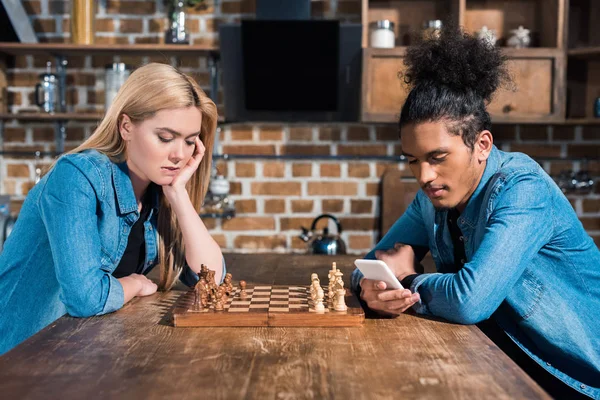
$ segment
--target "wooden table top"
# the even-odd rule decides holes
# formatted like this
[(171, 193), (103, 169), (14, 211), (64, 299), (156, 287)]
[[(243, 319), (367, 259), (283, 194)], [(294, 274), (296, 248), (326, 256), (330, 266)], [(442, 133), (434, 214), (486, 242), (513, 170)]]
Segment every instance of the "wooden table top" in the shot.
[[(394, 319), (367, 318), (363, 327), (340, 328), (173, 328), (168, 319), (169, 310), (181, 291), (175, 291), (135, 299), (113, 314), (85, 319), (63, 317), (0, 358), (0, 392), (7, 398), (58, 398), (67, 399), (116, 398), (139, 399), (190, 398), (277, 399), (314, 398), (320, 399), (465, 398), (549, 398), (545, 392), (475, 326), (463, 326), (407, 314)], [(228, 254), (225, 261), (235, 281), (244, 279), (251, 283), (280, 284), (310, 284), (310, 273), (317, 272), (323, 279), (334, 260), (345, 273), (344, 280), (348, 283), (354, 256), (311, 256), (275, 254)]]

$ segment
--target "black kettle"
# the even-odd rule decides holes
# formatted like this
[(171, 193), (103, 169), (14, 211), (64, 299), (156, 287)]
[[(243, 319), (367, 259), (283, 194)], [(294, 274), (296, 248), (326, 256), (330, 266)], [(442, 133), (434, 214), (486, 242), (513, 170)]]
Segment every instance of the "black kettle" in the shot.
[[(342, 228), (340, 223), (337, 218), (329, 214), (323, 214), (314, 219), (311, 226), (310, 231), (304, 227), (301, 227), (302, 233), (299, 237), (305, 242), (309, 243), (309, 253), (316, 254), (337, 255), (342, 254), (346, 254), (346, 245), (340, 236), (342, 232)], [(328, 218), (333, 220), (336, 224), (337, 230), (337, 234), (334, 235), (330, 234), (327, 227), (324, 228), (322, 233), (318, 234), (314, 232), (317, 222), (323, 218)]]

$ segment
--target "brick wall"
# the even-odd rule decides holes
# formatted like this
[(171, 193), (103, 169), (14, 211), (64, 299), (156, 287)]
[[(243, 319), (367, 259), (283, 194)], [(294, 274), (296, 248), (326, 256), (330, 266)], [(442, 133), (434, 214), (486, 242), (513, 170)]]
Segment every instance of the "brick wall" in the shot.
[[(375, 157), (398, 155), (400, 150), (395, 130), (392, 126), (353, 124), (264, 124), (248, 125), (222, 125), (220, 153), (254, 155), (318, 155), (320, 159), (285, 159), (277, 160), (262, 158), (220, 160), (217, 167), (231, 181), (232, 197), (236, 203), (237, 217), (229, 221), (208, 219), (204, 221), (225, 249), (241, 251), (303, 251), (306, 245), (297, 238), (301, 226), (308, 227), (315, 216), (325, 211), (340, 217), (344, 230), (343, 237), (351, 252), (363, 252), (372, 247), (378, 237), (379, 181), (386, 168), (399, 168), (409, 174), (406, 164), (379, 160)], [(597, 157), (600, 152), (600, 126), (497, 125), (493, 132), (497, 144), (503, 150), (524, 152), (534, 157)], [(136, 65), (151, 61), (168, 62), (193, 75), (204, 89), (209, 89), (207, 61), (204, 57), (125, 57), (88, 56), (69, 58), (68, 87), (68, 111), (103, 111), (104, 95), (104, 65), (115, 60)], [(166, 22), (163, 0), (153, 1), (99, 1), (96, 42), (101, 43), (159, 43), (163, 41)], [(254, 14), (254, 1), (221, 1), (191, 12), (192, 42), (197, 43), (218, 43), (217, 27), (220, 21), (233, 21)], [(8, 75), (11, 113), (38, 111), (31, 98), (38, 74), (44, 72), (46, 59), (42, 57), (24, 56), (9, 60)], [(41, 41), (68, 41), (69, 1), (33, 0), (23, 2)], [(0, 166), (0, 192), (13, 195), (12, 210), (17, 212), (34, 179), (36, 166), (47, 166), (52, 160), (45, 156), (38, 162), (27, 156), (5, 156)], [(4, 150), (50, 151), (54, 149), (54, 124), (8, 121), (5, 126)], [(600, 243), (600, 184), (595, 194), (569, 197), (583, 224), (596, 241)], [(360, 1), (329, 0), (313, 3), (313, 15), (318, 18), (336, 17), (355, 22), (359, 20)], [(554, 175), (565, 169), (588, 169), (600, 177), (600, 162), (542, 161), (545, 170)], [(69, 122), (67, 132), (66, 149), (72, 148), (92, 133), (96, 123)], [(326, 159), (330, 156), (357, 156), (358, 160)]]

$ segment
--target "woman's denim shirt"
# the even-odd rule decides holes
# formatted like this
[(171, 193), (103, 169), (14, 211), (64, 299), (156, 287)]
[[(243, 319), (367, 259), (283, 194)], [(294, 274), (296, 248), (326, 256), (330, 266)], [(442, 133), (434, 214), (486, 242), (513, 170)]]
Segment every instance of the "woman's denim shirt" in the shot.
[[(600, 252), (578, 219), (570, 203), (554, 182), (535, 161), (520, 153), (505, 153), (494, 147), (489, 157), (482, 179), (458, 221), (464, 240), (467, 263), (455, 274), (452, 240), (447, 225), (447, 212), (435, 209), (426, 195), (420, 190), (405, 213), (366, 257), (373, 259), (375, 250), (392, 248), (396, 242), (429, 248), (439, 273), (419, 275), (412, 283), (411, 291), (420, 293), (421, 301), (413, 307), (417, 313), (438, 316), (461, 324), (474, 324), (493, 316), (506, 333), (531, 357), (552, 374), (572, 387), (594, 398), (600, 397)], [(352, 276), (352, 287), (358, 292), (361, 273), (356, 269)]]
[[(28, 194), (13, 230), (6, 242), (0, 259), (0, 355), (10, 349), (66, 313), (76, 317), (86, 317), (113, 312), (123, 306), (124, 296), (122, 285), (111, 275), (124, 253), (132, 226), (140, 216), (126, 163), (115, 164), (106, 156), (94, 150), (88, 150), (82, 153), (66, 155), (60, 158), (54, 167)], [(157, 264), (157, 226), (158, 196), (155, 191), (151, 213), (144, 223), (146, 248), (144, 275)], [(179, 278), (191, 287), (199, 278), (187, 265)]]

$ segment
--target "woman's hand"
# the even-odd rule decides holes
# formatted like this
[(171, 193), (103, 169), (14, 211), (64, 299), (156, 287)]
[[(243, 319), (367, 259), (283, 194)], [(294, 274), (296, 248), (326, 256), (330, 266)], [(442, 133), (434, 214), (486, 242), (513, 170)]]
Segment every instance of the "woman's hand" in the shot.
[(199, 166), (204, 156), (206, 150), (204, 145), (198, 135), (195, 139), (195, 148), (194, 153), (187, 163), (175, 177), (169, 185), (162, 186), (163, 192), (169, 201), (177, 194), (185, 191), (185, 187), (187, 183)]

